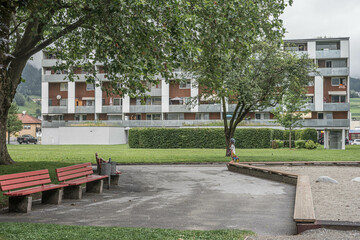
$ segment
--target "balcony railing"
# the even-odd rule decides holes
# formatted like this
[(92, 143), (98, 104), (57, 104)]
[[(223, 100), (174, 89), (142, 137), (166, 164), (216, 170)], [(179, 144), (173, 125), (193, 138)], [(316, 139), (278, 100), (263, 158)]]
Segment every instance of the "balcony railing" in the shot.
[(75, 109), (75, 113), (95, 113), (95, 106), (76, 106)]
[(191, 106), (180, 104), (177, 105), (175, 104), (171, 105), (169, 105), (169, 112), (191, 112)]
[(198, 112), (220, 112), (221, 110), (221, 105), (219, 104), (200, 104), (198, 107)]
[(103, 105), (102, 108), (102, 113), (121, 113), (122, 111), (122, 106), (109, 106)]
[[(325, 76), (345, 76), (349, 75), (349, 68), (347, 67), (343, 67), (341, 68), (317, 68), (317, 71), (320, 75)], [(313, 73), (309, 75), (315, 76), (316, 74)]]
[(64, 74), (53, 74), (51, 75), (43, 75), (43, 82), (63, 82), (65, 77), (68, 75)]
[(58, 59), (43, 59), (42, 62), (42, 66), (45, 67), (51, 67), (57, 65), (55, 64), (61, 60)]
[(303, 121), (303, 127), (325, 128), (340, 127), (350, 127), (350, 120), (348, 119), (309, 119)]
[(162, 92), (161, 88), (151, 88), (150, 91), (149, 91), (145, 93), (151, 96), (162, 96)]
[(324, 111), (350, 111), (350, 103), (324, 103)]
[(48, 109), (48, 113), (51, 114), (60, 114), (67, 113), (68, 111), (68, 107), (66, 106), (49, 106)]
[(339, 50), (324, 50), (320, 51), (316, 51), (316, 58), (322, 58), (327, 59), (336, 58), (340, 58), (341, 56), (341, 51)]
[(133, 113), (157, 113), (161, 112), (161, 105), (130, 105), (130, 112)]

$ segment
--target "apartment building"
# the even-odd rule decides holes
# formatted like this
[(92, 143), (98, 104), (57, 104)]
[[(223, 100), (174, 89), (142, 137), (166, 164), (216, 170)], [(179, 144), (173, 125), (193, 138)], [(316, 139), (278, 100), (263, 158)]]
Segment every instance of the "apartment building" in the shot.
[[(64, 81), (67, 72), (55, 72), (52, 68), (58, 61), (55, 56), (44, 52), (42, 63), (42, 91), (43, 143), (47, 144), (78, 143), (103, 143), (98, 139), (103, 139), (104, 143), (122, 143), (126, 142), (127, 129), (133, 127), (179, 127), (199, 124), (222, 120), (222, 106), (212, 102), (208, 99), (200, 99), (199, 103), (194, 106), (186, 105), (190, 98), (199, 96), (199, 88), (194, 85), (191, 79), (185, 83), (167, 82), (161, 78), (159, 84), (151, 86), (145, 101), (129, 97), (109, 96), (101, 90), (101, 86), (108, 87), (110, 83), (101, 64), (96, 65), (98, 72), (97, 76), (99, 87), (85, 82), (85, 72), (77, 68), (75, 72), (79, 78), (72, 82)], [(305, 117), (304, 127), (312, 127), (324, 134), (326, 148), (344, 149), (345, 139), (350, 124), (349, 117), (349, 38), (324, 38), (318, 39), (285, 40), (285, 48), (292, 50), (299, 54), (307, 54), (317, 62), (319, 75), (314, 75), (314, 81), (308, 88), (308, 102), (307, 106), (312, 112)], [(270, 108), (263, 111), (250, 113), (245, 122), (260, 126), (274, 126), (273, 116)], [(234, 109), (234, 105), (228, 104), (229, 113)], [(123, 140), (119, 141), (118, 136), (122, 136)], [(107, 136), (102, 136), (102, 131)], [(99, 140), (93, 140), (94, 136)]]

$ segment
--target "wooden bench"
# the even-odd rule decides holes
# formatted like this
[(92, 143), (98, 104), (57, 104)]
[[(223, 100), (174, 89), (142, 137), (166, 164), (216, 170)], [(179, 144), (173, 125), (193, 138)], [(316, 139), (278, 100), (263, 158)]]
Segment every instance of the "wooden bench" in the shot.
[(9, 212), (22, 212), (26, 213), (31, 211), (32, 202), (32, 198), (31, 194), (42, 192), (42, 203), (55, 204), (60, 204), (62, 200), (63, 188), (67, 185), (63, 184), (58, 185), (56, 184), (49, 184), (51, 182), (48, 170), (44, 169), (45, 170), (40, 170), (27, 172), (4, 175), (0, 176), (0, 186), (2, 191), (6, 191), (3, 195), (9, 196)]
[(90, 162), (61, 168), (56, 169), (56, 173), (57, 175), (58, 181), (68, 185), (64, 190), (64, 198), (75, 199), (82, 199), (82, 184), (86, 183), (86, 192), (95, 193), (102, 193), (103, 189), (103, 179), (108, 178), (108, 175), (99, 176), (101, 175), (93, 175), (93, 170)]
[(299, 175), (297, 180), (296, 195), (295, 199), (294, 216), (294, 221), (297, 223), (314, 223), (316, 219), (315, 220), (315, 215), (312, 196), (311, 188), (310, 183), (309, 176), (305, 175)]

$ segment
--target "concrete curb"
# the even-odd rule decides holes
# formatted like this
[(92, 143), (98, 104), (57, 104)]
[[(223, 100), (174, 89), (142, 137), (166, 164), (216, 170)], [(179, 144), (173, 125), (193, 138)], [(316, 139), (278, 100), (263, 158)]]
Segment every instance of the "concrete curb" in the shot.
[[(258, 167), (253, 165), (287, 165), (302, 166), (306, 165), (321, 166), (358, 166), (360, 162), (325, 162), (320, 162), (253, 162), (231, 163), (227, 163), (228, 170), (234, 172), (267, 179), (294, 185), (298, 188), (298, 180), (301, 175), (269, 169), (262, 167)], [(296, 222), (297, 230), (297, 234), (312, 229), (324, 228), (342, 230), (360, 230), (360, 222), (329, 221), (321, 220), (316, 220), (315, 215), (311, 216), (310, 212), (314, 213), (314, 209), (312, 199), (311, 188), (307, 191), (309, 191), (310, 196), (306, 196), (301, 202), (297, 200), (302, 196), (296, 196), (294, 206), (294, 221)], [(296, 210), (298, 212), (307, 212), (304, 214), (309, 216), (304, 219), (295, 219)], [(296, 193), (301, 192), (296, 189)]]

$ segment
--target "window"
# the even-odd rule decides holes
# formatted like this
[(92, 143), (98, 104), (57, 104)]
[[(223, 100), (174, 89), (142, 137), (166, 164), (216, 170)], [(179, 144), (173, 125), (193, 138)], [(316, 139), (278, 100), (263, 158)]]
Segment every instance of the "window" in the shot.
[(314, 96), (307, 96), (307, 103), (314, 103)]
[(191, 88), (191, 80), (187, 80), (186, 82), (181, 82), (179, 86), (180, 89), (187, 89)]
[(68, 91), (68, 83), (60, 83), (60, 91)]
[(24, 127), (22, 128), (27, 129), (31, 129), (31, 126), (29, 125), (24, 125)]
[(270, 114), (268, 113), (264, 113), (264, 119), (266, 120), (270, 119)]
[(86, 105), (84, 106), (94, 106), (95, 102), (94, 100), (86, 100), (85, 103)]
[(317, 51), (328, 50), (339, 50), (340, 48), (340, 43), (338, 42), (317, 42), (316, 45), (316, 49)]
[(60, 106), (67, 106), (67, 99), (60, 99)]
[(326, 113), (326, 119), (333, 119), (333, 113)]
[(334, 103), (345, 103), (346, 99), (346, 96), (344, 95), (332, 95), (331, 98), (331, 102)]
[(179, 114), (175, 113), (171, 113), (167, 114), (167, 119), (165, 120), (178, 120), (179, 118)]
[(146, 116), (146, 120), (151, 120), (151, 114), (147, 114)]
[(88, 82), (86, 85), (86, 91), (94, 91), (95, 87), (95, 85), (91, 83), (89, 84)]
[(48, 106), (52, 106), (52, 99), (49, 99), (48, 102)]
[(338, 86), (340, 85), (345, 86), (346, 84), (346, 78), (332, 78), (331, 81), (331, 85), (334, 86)]
[(121, 99), (119, 98), (114, 98), (113, 101), (113, 105), (120, 106), (121, 104)]
[(332, 61), (325, 61), (325, 67), (328, 68), (332, 68)]
[(153, 120), (161, 120), (161, 114), (153, 114)]
[(153, 98), (152, 99), (152, 105), (161, 105), (161, 97), (155, 97)]
[(103, 97), (102, 101), (102, 105), (105, 105), (105, 99)]
[(324, 119), (324, 114), (322, 113), (318, 113), (318, 119)]
[(260, 120), (261, 118), (261, 114), (260, 113), (256, 113), (255, 115), (255, 119)]

